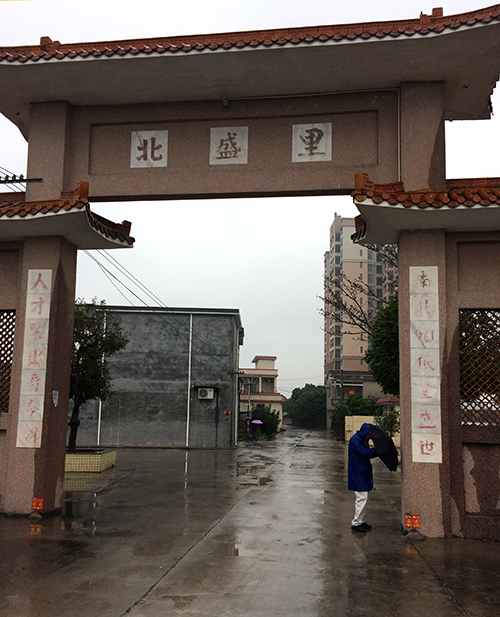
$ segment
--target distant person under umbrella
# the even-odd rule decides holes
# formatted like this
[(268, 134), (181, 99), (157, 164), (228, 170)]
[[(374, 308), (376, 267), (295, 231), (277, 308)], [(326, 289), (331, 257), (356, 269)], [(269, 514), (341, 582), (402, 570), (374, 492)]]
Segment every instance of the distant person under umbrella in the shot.
[(262, 425), (262, 421), (257, 419), (256, 420), (252, 420), (251, 424), (252, 436), (252, 442), (257, 442), (257, 431), (259, 427), (259, 425)]
[(372, 528), (364, 520), (368, 499), (368, 493), (373, 489), (373, 476), (372, 467), (370, 459), (377, 457), (376, 449), (368, 447), (368, 442), (370, 439), (370, 424), (364, 423), (358, 431), (353, 435), (349, 441), (348, 456), (348, 489), (355, 492), (355, 514), (351, 524), (351, 529), (356, 532), (364, 533)]

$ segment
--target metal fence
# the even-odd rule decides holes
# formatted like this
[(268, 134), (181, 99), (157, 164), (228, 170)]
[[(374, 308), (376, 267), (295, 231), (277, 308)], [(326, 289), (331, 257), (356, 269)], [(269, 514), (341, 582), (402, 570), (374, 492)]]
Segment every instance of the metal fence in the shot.
[(15, 310), (0, 310), (0, 412), (8, 412), (12, 363), (15, 325)]
[(481, 426), (493, 426), (500, 425), (500, 310), (490, 309), (460, 309), (459, 314), (459, 343), (460, 365), (461, 417), (462, 424)]

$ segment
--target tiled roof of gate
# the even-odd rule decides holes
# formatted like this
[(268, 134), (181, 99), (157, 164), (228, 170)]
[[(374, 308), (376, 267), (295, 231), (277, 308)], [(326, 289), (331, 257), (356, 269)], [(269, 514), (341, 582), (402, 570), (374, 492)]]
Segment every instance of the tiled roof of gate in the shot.
[(130, 235), (131, 224), (127, 221), (117, 224), (94, 213), (90, 209), (88, 198), (88, 182), (79, 182), (76, 191), (62, 191), (60, 199), (56, 200), (26, 202), (24, 193), (0, 193), (0, 221), (5, 218), (22, 218), (48, 214), (56, 214), (62, 211), (85, 210), (89, 224), (94, 229), (108, 238), (132, 245), (135, 240)]
[[(387, 206), (401, 206), (407, 209), (420, 210), (428, 209), (435, 210), (445, 207), (446, 209), (463, 208), (474, 208), (493, 206), (500, 206), (500, 178), (483, 178), (446, 180), (446, 188), (443, 192), (427, 188), (416, 191), (405, 191), (402, 181), (386, 184), (376, 184), (370, 180), (367, 173), (360, 172), (355, 175), (355, 189), (352, 194), (354, 201), (361, 204), (368, 199), (377, 204), (383, 204)], [(354, 241), (362, 239), (366, 234), (366, 222), (362, 215), (355, 217), (355, 233), (350, 237)]]
[(196, 51), (224, 50), (261, 47), (277, 47), (304, 43), (331, 42), (407, 37), (418, 35), (438, 34), (448, 30), (474, 26), (481, 23), (485, 24), (500, 20), (500, 4), (458, 15), (444, 16), (442, 8), (434, 8), (431, 15), (422, 13), (418, 19), (336, 25), (318, 26), (214, 34), (178, 36), (105, 42), (65, 44), (52, 40), (48, 37), (42, 37), (39, 45), (7, 47), (0, 47), (0, 62), (35, 62), (39, 60), (56, 60), (105, 56), (106, 57), (145, 54), (186, 53)]
[(446, 190), (440, 191), (427, 188), (416, 191), (405, 191), (402, 181), (388, 184), (376, 184), (370, 180), (367, 173), (358, 173), (355, 178), (356, 187), (352, 195), (357, 202), (361, 203), (367, 199), (371, 199), (376, 204), (400, 205), (406, 208), (416, 208), (420, 209), (448, 207), (446, 208), (485, 206), (496, 204), (500, 205), (500, 178), (491, 178), (446, 180)]

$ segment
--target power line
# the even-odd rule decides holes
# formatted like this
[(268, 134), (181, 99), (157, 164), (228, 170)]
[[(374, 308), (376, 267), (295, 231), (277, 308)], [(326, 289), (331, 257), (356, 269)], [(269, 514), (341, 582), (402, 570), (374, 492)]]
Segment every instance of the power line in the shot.
[(102, 264), (91, 254), (88, 250), (84, 249), (84, 252), (93, 260), (97, 263), (102, 270), (107, 272), (110, 276), (117, 280), (128, 291), (142, 303), (147, 306), (146, 302), (130, 289)]
[(3, 182), (5, 185), (12, 189), (11, 193), (12, 192), (17, 192), (21, 193), (24, 192), (24, 187), (20, 186), (17, 186), (21, 183), (15, 181), (11, 182), (8, 182), (8, 178), (9, 174), (12, 178), (16, 177), (14, 173), (0, 166), (0, 172), (6, 174), (5, 178), (5, 182)]
[[(171, 312), (176, 322), (183, 328), (190, 329), (190, 325), (185, 324), (175, 312), (162, 302), (162, 300), (152, 292), (140, 281), (121, 264), (114, 258), (109, 255), (103, 250), (98, 251), (124, 276), (141, 290), (141, 292), (146, 294), (157, 303), (159, 307)], [(128, 287), (124, 283), (93, 255), (86, 249), (83, 251), (97, 264), (108, 279), (124, 298), (133, 306), (133, 302), (122, 293), (115, 284), (110, 277), (113, 278), (144, 305), (148, 306), (144, 300)], [(198, 333), (194, 331), (192, 335), (214, 352), (214, 356), (222, 365), (223, 359), (222, 354), (211, 343), (205, 339)], [(182, 336), (180, 331), (178, 335)], [(137, 308), (140, 312), (140, 307)]]
[(99, 253), (120, 271), (124, 274), (133, 282), (145, 293), (161, 307), (165, 306), (161, 299), (152, 292), (140, 281), (119, 262), (113, 256), (109, 254), (104, 250), (99, 250)]

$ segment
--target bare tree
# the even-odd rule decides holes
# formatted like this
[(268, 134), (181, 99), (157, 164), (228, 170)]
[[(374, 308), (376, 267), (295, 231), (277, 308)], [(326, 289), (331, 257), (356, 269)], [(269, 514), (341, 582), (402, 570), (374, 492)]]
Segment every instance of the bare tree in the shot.
[[(320, 311), (323, 316), (347, 327), (341, 333), (353, 336), (371, 335), (373, 321), (381, 308), (387, 304), (389, 298), (397, 289), (397, 274), (391, 278), (387, 273), (384, 279), (384, 293), (380, 294), (375, 287), (358, 278), (353, 280), (341, 273), (338, 275), (332, 274), (324, 278), (324, 296), (319, 298), (323, 300), (324, 306)], [(377, 252), (388, 265), (397, 268), (397, 245), (385, 245), (377, 246), (369, 245), (369, 249)]]

